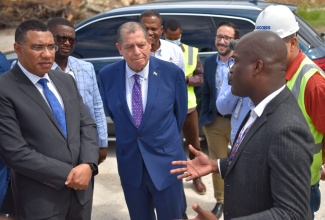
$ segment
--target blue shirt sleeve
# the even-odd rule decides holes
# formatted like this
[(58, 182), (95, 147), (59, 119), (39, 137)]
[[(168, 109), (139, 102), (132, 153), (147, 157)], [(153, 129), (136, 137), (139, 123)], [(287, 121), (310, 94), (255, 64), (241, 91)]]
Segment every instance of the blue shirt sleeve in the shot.
[(0, 53), (0, 74), (1, 74), (9, 70), (11, 66), (10, 62), (7, 59), (5, 55), (1, 52)]
[(216, 105), (219, 113), (223, 115), (232, 114), (235, 107), (239, 98), (239, 97), (232, 94), (231, 91), (231, 85), (228, 84), (228, 74), (224, 74), (222, 82), (222, 86), (219, 94), (218, 95), (216, 102)]

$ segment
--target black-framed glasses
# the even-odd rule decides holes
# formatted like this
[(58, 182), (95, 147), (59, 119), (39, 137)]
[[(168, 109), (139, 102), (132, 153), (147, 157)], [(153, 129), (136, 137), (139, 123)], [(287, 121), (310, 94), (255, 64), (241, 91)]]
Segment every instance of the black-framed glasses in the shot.
[(68, 40), (71, 45), (75, 44), (77, 40), (77, 38), (75, 37), (61, 36), (63, 35), (55, 34), (57, 35), (53, 35), (56, 39), (58, 43), (62, 44), (66, 42)]
[(216, 39), (219, 41), (222, 39), (226, 40), (224, 41), (229, 41), (235, 38), (233, 37), (232, 37), (225, 35), (226, 36), (220, 35), (216, 35)]

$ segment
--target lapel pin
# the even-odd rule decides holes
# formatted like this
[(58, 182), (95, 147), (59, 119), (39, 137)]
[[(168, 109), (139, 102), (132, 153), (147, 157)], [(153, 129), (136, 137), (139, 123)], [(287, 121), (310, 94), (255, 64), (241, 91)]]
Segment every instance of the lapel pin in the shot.
[(154, 72), (153, 71), (153, 75), (158, 76), (158, 73)]

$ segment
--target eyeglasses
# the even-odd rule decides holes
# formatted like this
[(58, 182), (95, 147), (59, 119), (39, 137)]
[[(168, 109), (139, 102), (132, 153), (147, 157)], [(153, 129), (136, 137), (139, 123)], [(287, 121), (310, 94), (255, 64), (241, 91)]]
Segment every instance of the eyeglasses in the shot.
[(47, 45), (49, 46), (43, 45), (34, 45), (30, 47), (32, 48), (31, 49), (37, 52), (41, 52), (40, 53), (45, 51), (45, 49), (46, 47), (48, 51), (54, 53), (52, 52), (56, 52), (58, 50), (58, 46), (56, 45)]
[(75, 37), (71, 37), (63, 36), (58, 34), (53, 36), (56, 37), (57, 43), (58, 41), (61, 45), (62, 44), (64, 43), (68, 40), (71, 45), (75, 44), (77, 40), (77, 38)]
[(226, 36), (227, 35), (224, 36), (220, 35), (216, 35), (216, 39), (219, 41), (221, 41), (221, 39), (224, 39), (226, 41), (231, 41), (229, 40), (234, 39), (234, 37)]
[[(33, 51), (41, 53), (45, 51), (45, 49), (46, 47), (48, 51), (52, 53), (56, 52), (58, 50), (58, 46), (56, 45), (53, 44), (49, 45), (33, 45), (30, 47)], [(14, 43), (17, 44), (21, 46), (22, 44), (23, 46), (23, 44), (16, 42)]]

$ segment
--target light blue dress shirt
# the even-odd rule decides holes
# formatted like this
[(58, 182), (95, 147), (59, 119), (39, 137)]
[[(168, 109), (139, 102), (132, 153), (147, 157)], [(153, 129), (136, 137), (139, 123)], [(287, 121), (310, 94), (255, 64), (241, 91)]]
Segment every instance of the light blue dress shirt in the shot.
[[(226, 62), (221, 61), (219, 57), (220, 56), (217, 56), (216, 61), (217, 65), (216, 74), (216, 96), (218, 97), (219, 94), (223, 85), (223, 83), (225, 79), (226, 76), (228, 80), (228, 74), (231, 66), (234, 62), (233, 58), (228, 59)], [(228, 81), (229, 80), (225, 81), (228, 82)]]
[(228, 74), (225, 74), (223, 79), (222, 88), (217, 98), (216, 104), (217, 106), (218, 111), (223, 115), (231, 114), (232, 115), (231, 120), (231, 144), (233, 144), (234, 140), (234, 139), (241, 124), (243, 120), (249, 111), (254, 108), (254, 106), (250, 99), (247, 97), (241, 97), (233, 95), (231, 91), (231, 85), (228, 84)]

